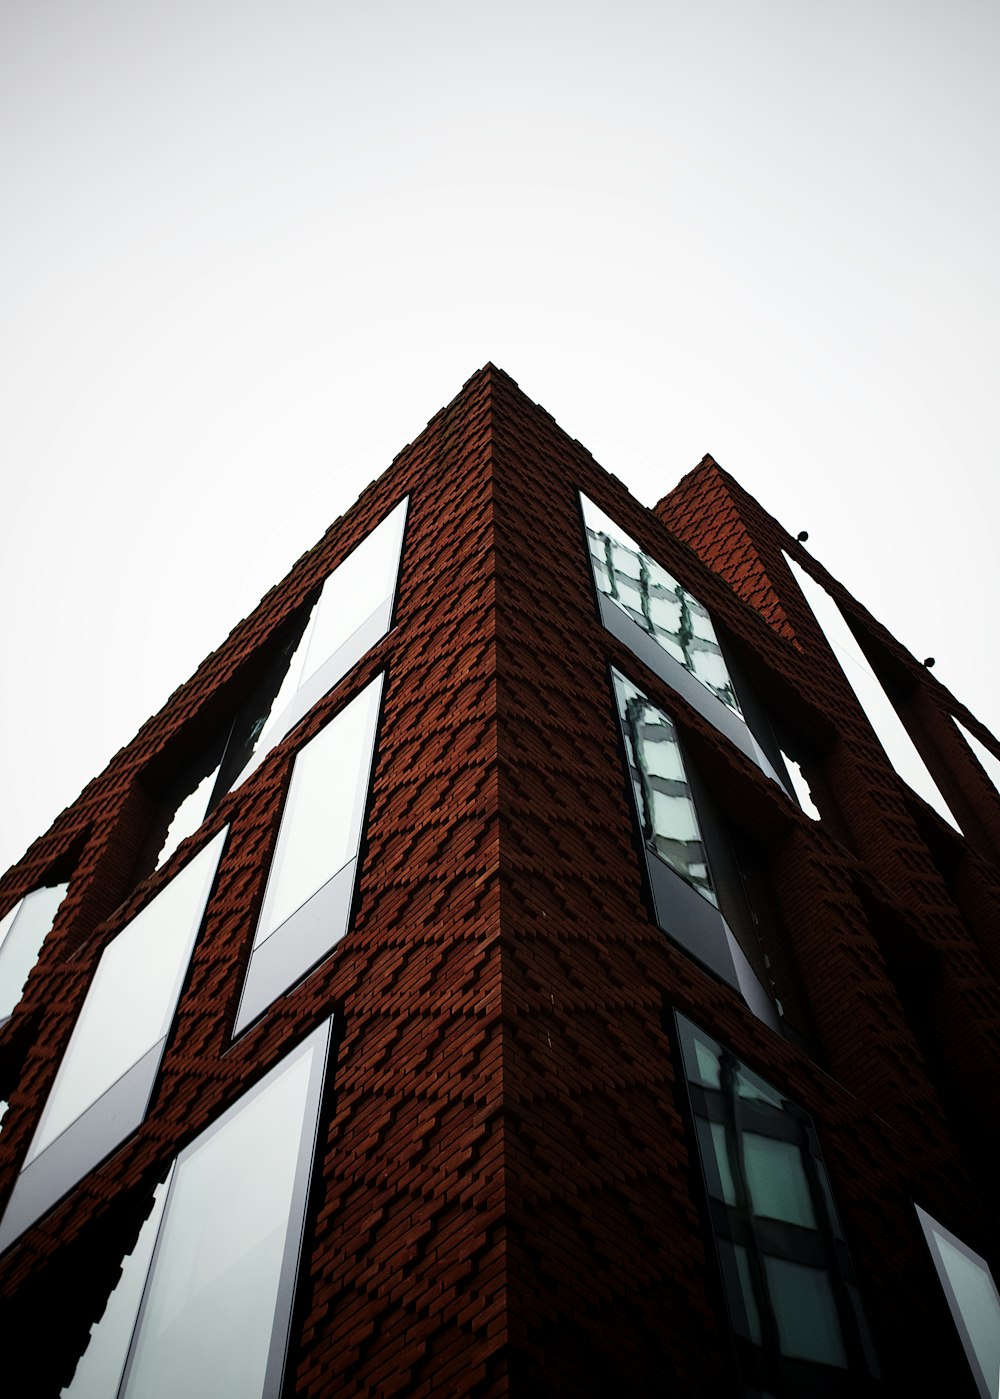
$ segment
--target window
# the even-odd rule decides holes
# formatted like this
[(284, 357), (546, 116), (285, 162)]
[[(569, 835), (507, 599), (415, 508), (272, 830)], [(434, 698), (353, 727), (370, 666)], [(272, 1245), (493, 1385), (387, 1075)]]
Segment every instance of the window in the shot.
[(765, 713), (744, 681), (738, 697), (731, 659), (727, 660), (707, 610), (676, 580), (585, 495), (580, 496), (602, 624), (712, 724), (722, 732), (790, 795), (791, 786), (781, 767), (781, 757)]
[(327, 578), (286, 665), (283, 682), (264, 713), (258, 713), (251, 722), (252, 738), (243, 744), (244, 764), (225, 790), (244, 781), (266, 755), (390, 628), (408, 503), (405, 498)]
[(240, 706), (232, 724), (178, 774), (173, 772), (158, 791), (162, 815), (139, 862), (142, 874), (163, 866), (185, 838), (197, 831), (206, 817), (230, 790), (242, 783), (299, 721), (388, 631), (392, 617), (408, 498), (401, 501), (331, 574), (309, 604), (285, 625), (275, 642), (272, 658)]
[(347, 929), (351, 912), (382, 688), (381, 674), (340, 711), (295, 757), (272, 864), (235, 1026), (236, 1034), (263, 1012), (272, 1001), (326, 956)]
[(64, 1394), (64, 1399), (171, 1399), (179, 1395), (212, 1395), (214, 1399), (276, 1399), (281, 1392), (331, 1027), (329, 1021), (283, 1060), (176, 1159), (130, 1256), (124, 1260), (121, 1279)]
[[(762, 981), (763, 966), (755, 970), (746, 948), (760, 962), (761, 956), (741, 892), (741, 881), (732, 851), (706, 792), (696, 798), (676, 729), (670, 718), (621, 674), (611, 671), (656, 920), (660, 928), (695, 957), (739, 991), (755, 1014), (777, 1029), (777, 1011)], [(729, 923), (741, 924), (742, 944)], [(711, 824), (708, 841), (701, 826)]]
[(983, 1399), (995, 1399), (1000, 1389), (1000, 1296), (986, 1261), (920, 1208), (916, 1207), (917, 1216), (974, 1378)]
[(676, 1019), (713, 1232), (739, 1367), (748, 1394), (768, 1393), (786, 1396), (849, 1395), (865, 1392), (860, 1379), (878, 1374), (857, 1289), (812, 1122), (807, 1115), (679, 1013)]
[(585, 496), (581, 496), (595, 579), (601, 595), (612, 599), (629, 618), (735, 714), (743, 715), (710, 615), (685, 588), (633, 541), (626, 533)]
[(9, 1018), (20, 999), (30, 973), (38, 960), (45, 937), (52, 928), (56, 914), (67, 891), (68, 885), (63, 883), (34, 890), (19, 900), (0, 922), (0, 1026)]
[(146, 1112), (193, 947), (205, 910), (227, 834), (224, 828), (160, 891), (104, 949), (0, 1226), (0, 1248), (6, 1247), (141, 1124)]
[(876, 675), (841, 610), (830, 594), (793, 559), (785, 553), (785, 558), (819, 626), (841, 667), (891, 764), (902, 779), (955, 829), (960, 828), (895, 709), (881, 682)]

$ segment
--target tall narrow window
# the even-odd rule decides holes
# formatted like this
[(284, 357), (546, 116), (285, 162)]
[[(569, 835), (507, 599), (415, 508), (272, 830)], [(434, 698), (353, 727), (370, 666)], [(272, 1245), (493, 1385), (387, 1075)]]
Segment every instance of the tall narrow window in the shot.
[[(739, 991), (755, 1014), (775, 1028), (779, 1025), (775, 1005), (721, 906), (720, 881), (730, 892), (726, 910), (737, 910), (748, 921), (735, 859), (717, 820), (712, 820), (715, 873), (703, 830), (703, 815), (709, 804), (704, 795), (700, 812), (675, 726), (669, 716), (619, 673), (612, 671), (614, 688), (656, 920), (664, 932)], [(741, 935), (759, 960), (753, 927), (740, 927)]]
[(785, 553), (785, 558), (818, 624), (841, 667), (891, 764), (902, 779), (955, 829), (960, 829), (956, 821), (878, 677), (875, 673), (838, 605), (826, 590), (793, 559)]
[(70, 1399), (173, 1399), (180, 1395), (211, 1395), (213, 1399), (277, 1399), (281, 1392), (331, 1027), (329, 1021), (292, 1052), (180, 1155), (123, 1271), (121, 1280), (64, 1396)]
[(226, 828), (204, 847), (104, 949), (0, 1226), (0, 1248), (5, 1247), (141, 1124), (148, 1106), (180, 992), (226, 838)]
[(21, 996), (29, 975), (38, 960), (45, 937), (52, 928), (58, 909), (67, 891), (67, 883), (36, 889), (19, 900), (0, 922), (0, 1026), (10, 1017)]
[(239, 1032), (277, 997), (325, 957), (347, 929), (353, 898), (359, 849), (363, 827), (382, 686), (381, 674), (345, 707), (296, 755), (268, 882), (234, 1030)]
[(977, 1387), (983, 1399), (995, 1399), (1000, 1389), (1000, 1297), (992, 1274), (985, 1260), (923, 1210), (916, 1206), (917, 1215)]
[(582, 493), (581, 502), (601, 618), (604, 626), (786, 791), (791, 788), (766, 714), (743, 681), (741, 698), (709, 613), (666, 569), (644, 552), (634, 540)]
[(819, 1394), (850, 1396), (866, 1392), (865, 1381), (877, 1373), (859, 1296), (813, 1126), (808, 1116), (692, 1023), (677, 1014), (677, 1024), (713, 1230), (739, 1366), (747, 1394), (779, 1394), (791, 1399)]
[(255, 724), (257, 731), (245, 757), (245, 765), (232, 785), (242, 782), (265, 756), (389, 629), (392, 619), (408, 500), (404, 499), (355, 549), (326, 580), (288, 664), (283, 681), (268, 710)]

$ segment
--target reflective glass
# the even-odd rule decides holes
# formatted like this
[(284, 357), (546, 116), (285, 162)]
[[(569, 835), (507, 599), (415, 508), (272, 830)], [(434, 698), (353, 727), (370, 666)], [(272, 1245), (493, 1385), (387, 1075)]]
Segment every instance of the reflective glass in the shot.
[(52, 928), (59, 907), (67, 891), (67, 883), (34, 890), (18, 902), (8, 913), (0, 924), (0, 1022), (11, 1015), (20, 998), (29, 975), (38, 960), (45, 937)]
[(805, 1360), (846, 1369), (848, 1364), (837, 1307), (829, 1272), (781, 1258), (768, 1256), (764, 1260), (765, 1274), (778, 1329), (781, 1353), (789, 1358)]
[(1000, 1389), (1000, 1298), (991, 1271), (984, 1259), (918, 1207), (917, 1213), (973, 1374), (983, 1399), (994, 1399)]
[(743, 716), (709, 613), (690, 593), (587, 497), (580, 494), (596, 584), (600, 592), (614, 601), (628, 617), (735, 713)]
[(818, 624), (841, 667), (888, 758), (898, 775), (951, 825), (957, 830), (958, 824), (887, 694), (866, 657), (838, 605), (826, 590), (793, 559), (786, 554), (785, 558)]
[(290, 1315), (329, 1030), (325, 1025), (178, 1158), (122, 1392), (129, 1399), (175, 1399), (179, 1395), (217, 1399), (270, 1399), (280, 1392)]
[(110, 1399), (118, 1391), (163, 1212), (170, 1178), (169, 1174), (167, 1179), (156, 1188), (150, 1213), (143, 1224), (132, 1252), (123, 1259), (120, 1278), (109, 1298), (104, 1313), (92, 1328), (87, 1346), (78, 1363), (71, 1382), (61, 1391), (62, 1399)]
[(203, 848), (108, 945), (101, 957), (26, 1159), (29, 1163), (166, 1035), (225, 841), (225, 829)]
[(267, 887), (234, 1027), (236, 1034), (325, 957), (347, 930), (350, 915), (372, 763), (383, 677), (379, 675), (296, 754)]
[(615, 672), (614, 683), (626, 741), (636, 800), (646, 845), (714, 905), (718, 903), (674, 725), (665, 713), (654, 705), (630, 682)]
[(355, 549), (327, 579), (315, 610), (311, 632), (307, 637), (301, 680), (307, 679), (355, 633), (367, 619), (395, 590), (408, 502), (404, 499)]
[(810, 1197), (808, 1181), (800, 1148), (797, 1143), (770, 1137), (747, 1131), (742, 1134), (743, 1159), (752, 1209), (756, 1215), (784, 1221), (809, 1229), (817, 1229), (818, 1225)]
[(811, 1125), (806, 1115), (684, 1017), (676, 1017), (706, 1188), (713, 1203), (711, 1215), (733, 1333), (746, 1344), (736, 1352), (749, 1390), (780, 1392), (789, 1396), (851, 1392), (847, 1375), (832, 1389), (823, 1388), (829, 1379), (801, 1367), (801, 1362), (856, 1374), (875, 1374), (873, 1358), (841, 1232)]
[[(236, 784), (244, 780), (266, 753), (285, 736), (322, 695), (328, 692), (388, 630), (398, 574), (409, 498), (404, 498), (326, 579), (266, 717), (262, 717), (250, 751), (254, 756), (239, 774)], [(331, 662), (329, 674), (322, 668)]]
[(256, 947), (358, 853), (381, 690), (381, 675), (334, 717), (296, 756), (265, 900), (254, 942)]

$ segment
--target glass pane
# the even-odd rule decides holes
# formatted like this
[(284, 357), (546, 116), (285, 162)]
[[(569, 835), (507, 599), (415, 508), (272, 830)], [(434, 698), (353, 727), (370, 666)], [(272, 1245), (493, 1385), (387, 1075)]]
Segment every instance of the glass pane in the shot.
[(109, 944), (100, 960), (28, 1154), (31, 1161), (167, 1033), (197, 931), (202, 918), (226, 836), (226, 828), (201, 850)]
[(626, 679), (615, 672), (614, 679), (645, 842), (654, 853), (717, 907), (717, 902), (694, 804), (686, 777), (676, 731), (671, 720)]
[(811, 1361), (841, 1368), (848, 1365), (837, 1308), (829, 1275), (824, 1271), (778, 1257), (765, 1257), (764, 1264), (768, 1287), (778, 1328), (781, 1353), (790, 1358)]
[(120, 1278), (109, 1298), (104, 1313), (92, 1328), (87, 1347), (79, 1361), (71, 1383), (61, 1391), (62, 1399), (111, 1399), (118, 1391), (163, 1212), (170, 1178), (156, 1187), (152, 1209), (143, 1224), (132, 1252), (123, 1259)]
[(282, 1273), (298, 1250), (306, 1192), (300, 1166), (313, 1145), (318, 1086), (327, 1040), (325, 1027), (178, 1160), (124, 1390), (131, 1399), (175, 1399), (179, 1395), (234, 1399), (276, 1394), (281, 1376), (272, 1354), (284, 1355), (291, 1298), (281, 1292)]
[(354, 550), (326, 580), (314, 614), (312, 629), (308, 639), (300, 683), (316, 671), (395, 590), (407, 504), (404, 499)]
[(818, 1228), (800, 1149), (794, 1143), (745, 1131), (742, 1135), (744, 1162), (752, 1208), (756, 1215), (783, 1221), (809, 1229)]
[[(738, 1351), (748, 1391), (759, 1392), (761, 1375), (780, 1372), (780, 1356), (873, 1375), (878, 1372), (813, 1128), (803, 1113), (701, 1030), (676, 1013), (685, 1072), (691, 1086), (690, 1100), (733, 1332), (762, 1350), (755, 1356)], [(810, 1379), (788, 1393), (812, 1392)]]
[(20, 998), (29, 975), (38, 960), (45, 937), (52, 928), (59, 907), (67, 891), (68, 885), (64, 883), (34, 891), (23, 898), (8, 914), (0, 925), (0, 1021), (11, 1015)]
[(381, 689), (381, 675), (327, 724), (296, 756), (261, 919), (255, 936), (255, 947), (357, 854), (364, 810)]
[(734, 712), (743, 716), (709, 614), (690, 593), (588, 498), (580, 494), (597, 586), (666, 651)]
[[(699, 1126), (706, 1125), (710, 1128), (711, 1149), (719, 1177), (720, 1192), (717, 1198), (721, 1198), (725, 1204), (733, 1206), (737, 1203), (735, 1186), (729, 1161), (726, 1129), (723, 1124), (716, 1122), (704, 1123), (704, 1119), (699, 1119)], [(703, 1144), (702, 1151), (706, 1150)]]
[(957, 1247), (947, 1239), (938, 1227), (933, 1231), (942, 1264), (953, 1291), (957, 1307), (971, 1346), (991, 1395), (1000, 1391), (1000, 1300), (990, 1271), (984, 1261)]
[[(248, 761), (252, 754), (264, 754), (289, 731), (300, 715), (289, 721), (287, 714), (298, 691), (394, 594), (408, 503), (407, 497), (383, 520), (327, 578), (290, 659), (278, 692), (262, 717), (245, 756), (238, 780), (243, 781), (256, 764)], [(347, 657), (343, 673), (360, 658), (361, 653)], [(365, 651), (379, 638), (375, 636), (362, 636)], [(331, 687), (341, 675), (329, 679)]]

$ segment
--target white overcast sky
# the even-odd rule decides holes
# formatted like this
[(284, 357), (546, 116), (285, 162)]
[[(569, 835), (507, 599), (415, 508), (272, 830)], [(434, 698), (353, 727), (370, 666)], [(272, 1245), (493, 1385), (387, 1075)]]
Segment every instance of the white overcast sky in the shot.
[(792, 530), (809, 529), (811, 549), (987, 723), (1000, 729), (996, 695), (1000, 185), (1000, 8), (991, 0), (707, 0), (661, 3), (320, 3), (316, 0), (0, 0), (0, 531), (2, 688), (0, 870), (8, 866), (442, 404), (490, 358), (650, 505), (709, 450)]

